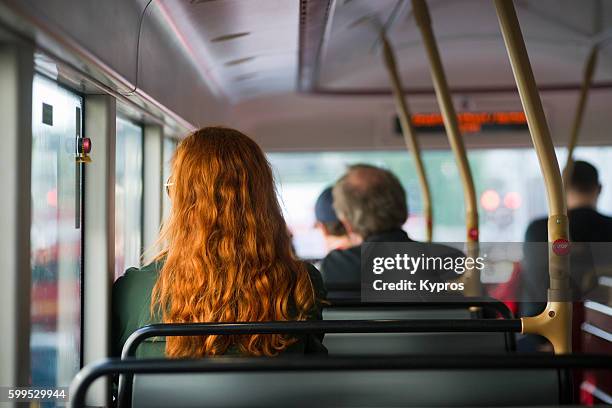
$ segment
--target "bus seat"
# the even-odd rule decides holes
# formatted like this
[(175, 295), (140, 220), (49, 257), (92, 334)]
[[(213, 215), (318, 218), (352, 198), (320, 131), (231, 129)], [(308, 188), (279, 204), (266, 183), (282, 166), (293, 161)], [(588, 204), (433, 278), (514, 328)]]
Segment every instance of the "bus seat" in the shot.
[(322, 407), (377, 407), (486, 406), (531, 406), (560, 404), (559, 376), (557, 370), (542, 370), (384, 370), (310, 371), (235, 372), (195, 374), (135, 375), (134, 379), (133, 408), (178, 406), (185, 407), (309, 407), (313, 406)]
[(467, 319), (471, 318), (470, 311), (466, 308), (447, 308), (441, 307), (431, 308), (427, 308), (416, 306), (368, 306), (366, 303), (358, 306), (337, 306), (327, 307), (323, 309), (323, 320), (374, 320), (383, 318), (386, 319), (452, 319)]
[[(511, 339), (512, 333), (487, 332), (477, 333), (329, 333), (325, 335), (323, 343), (331, 355), (377, 354), (382, 355), (411, 354), (446, 354), (479, 353), (488, 354), (514, 350), (514, 343)], [(378, 306), (372, 307), (361, 306), (357, 307), (330, 307), (323, 310), (323, 320), (398, 319), (468, 319), (472, 316), (467, 308), (446, 308), (390, 307)]]

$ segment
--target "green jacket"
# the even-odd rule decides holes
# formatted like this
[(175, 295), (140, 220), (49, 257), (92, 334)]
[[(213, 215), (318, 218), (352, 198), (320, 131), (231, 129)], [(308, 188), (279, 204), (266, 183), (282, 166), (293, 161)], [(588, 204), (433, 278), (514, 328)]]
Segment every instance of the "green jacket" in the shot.
[[(155, 262), (141, 268), (130, 268), (113, 284), (112, 301), (112, 317), (111, 350), (113, 356), (120, 356), (122, 348), (126, 340), (134, 331), (143, 326), (161, 322), (158, 316), (151, 318), (150, 313), (151, 293), (157, 278), (163, 262)], [(314, 266), (307, 264), (308, 272), (315, 291), (317, 302), (308, 320), (321, 320), (322, 316), (321, 302), (326, 299), (326, 291), (320, 273)], [(321, 342), (322, 336), (307, 335), (299, 337), (299, 341), (287, 348), (284, 352), (295, 353), (326, 353), (325, 349)], [(137, 357), (163, 357), (165, 353), (165, 338), (149, 338), (137, 349)], [(238, 350), (230, 349), (227, 354), (239, 354)]]

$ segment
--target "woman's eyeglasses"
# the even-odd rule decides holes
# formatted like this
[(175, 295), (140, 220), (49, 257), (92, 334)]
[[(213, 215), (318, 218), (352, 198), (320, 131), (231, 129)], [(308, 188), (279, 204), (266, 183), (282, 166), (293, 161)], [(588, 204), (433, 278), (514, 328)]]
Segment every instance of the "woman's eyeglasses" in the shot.
[(168, 179), (168, 181), (164, 184), (165, 188), (167, 194), (170, 195), (169, 190), (170, 192), (170, 186), (173, 186), (174, 184), (174, 183), (170, 181), (170, 179)]

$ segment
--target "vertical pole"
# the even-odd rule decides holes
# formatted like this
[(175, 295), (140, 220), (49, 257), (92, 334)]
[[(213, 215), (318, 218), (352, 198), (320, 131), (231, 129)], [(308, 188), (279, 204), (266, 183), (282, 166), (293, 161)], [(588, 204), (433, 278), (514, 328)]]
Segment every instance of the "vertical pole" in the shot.
[(565, 187), (567, 188), (567, 179), (573, 168), (573, 153), (577, 144), (578, 138), (584, 115), (585, 108), (594, 73), (598, 55), (598, 48), (596, 44), (591, 50), (584, 71), (582, 84), (576, 112), (573, 123), (568, 144), (568, 154), (565, 166), (563, 172), (563, 179)]
[(418, 143), (416, 132), (411, 122), (411, 115), (406, 101), (404, 95), (400, 77), (398, 73), (397, 65), (392, 47), (383, 31), (381, 34), (384, 62), (389, 75), (397, 112), (406, 146), (410, 152), (414, 161), (419, 181), (423, 205), (423, 210), (426, 223), (426, 241), (432, 242), (433, 220), (430, 189), (421, 155), (420, 147)]
[[(463, 188), (465, 209), (466, 229), (467, 255), (471, 257), (476, 257), (478, 253), (479, 228), (478, 221), (478, 210), (475, 189), (473, 179), (461, 133), (460, 132), (456, 114), (437, 45), (431, 24), (431, 20), (426, 2), (422, 0), (412, 0), (413, 11), (416, 22), (420, 30), (429, 62), (431, 75), (435, 90), (438, 103), (440, 107), (447, 135), (458, 167)], [(472, 268), (464, 273), (462, 279), (465, 284), (464, 294), (468, 296), (477, 296), (481, 295), (480, 275), (476, 269)]]
[[(115, 245), (115, 175), (116, 99), (107, 95), (90, 95), (85, 98), (85, 120), (84, 135), (92, 140), (91, 162), (85, 167), (84, 190), (85, 194), (84, 209), (84, 320), (83, 334), (84, 364), (110, 356), (111, 291), (114, 275)], [(88, 405), (97, 406), (109, 406), (107, 398), (110, 388), (106, 378), (101, 378), (93, 386), (88, 395)]]
[(569, 267), (568, 258), (560, 248), (568, 243), (568, 222), (563, 185), (552, 141), (538, 92), (515, 9), (512, 0), (495, 0), (495, 4), (500, 26), (527, 120), (531, 136), (545, 181), (549, 212), (548, 226), (550, 283), (547, 306), (543, 313), (534, 317), (522, 318), (523, 333), (540, 334), (552, 342), (556, 354), (571, 352), (571, 331), (572, 309), (569, 282)]
[[(0, 162), (3, 196), (0, 202), (0, 223), (2, 230), (0, 237), (0, 275), (2, 276), (0, 288), (0, 308), (2, 315), (0, 319), (0, 332), (2, 336), (0, 343), (0, 386), (28, 386), (30, 374), (30, 294), (31, 276), (30, 253), (31, 202), (32, 116), (32, 92), (34, 57), (31, 47), (14, 44), (0, 44), (0, 122), (2, 126), (2, 148), (0, 148)], [(6, 403), (10, 408), (19, 404)]]

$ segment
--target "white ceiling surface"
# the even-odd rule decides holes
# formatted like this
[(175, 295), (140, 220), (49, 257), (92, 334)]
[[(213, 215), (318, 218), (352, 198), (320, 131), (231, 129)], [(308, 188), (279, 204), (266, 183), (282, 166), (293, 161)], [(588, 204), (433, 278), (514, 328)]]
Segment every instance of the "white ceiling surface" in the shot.
[[(170, 19), (195, 55), (195, 59), (202, 64), (201, 70), (216, 91), (225, 95), (232, 101), (249, 98), (262, 93), (271, 94), (295, 90), (298, 56), (299, 0), (238, 0), (208, 1), (196, 0), (188, 1), (164, 0), (163, 4)], [(242, 33), (249, 33), (226, 41), (214, 41), (215, 38)], [(245, 63), (233, 64), (231, 62), (245, 59)]]
[[(226, 96), (234, 103), (260, 96), (294, 92), (298, 73), (299, 37), (299, 0), (161, 0), (168, 15), (199, 61), (201, 70), (213, 89)], [(428, 64), (421, 42), (421, 37), (412, 15), (410, 0), (334, 0), (328, 18), (317, 86), (327, 90), (388, 90), (388, 77), (381, 60), (377, 25), (384, 25), (395, 48), (405, 88), (431, 89)], [(612, 35), (612, 1), (592, 0), (515, 0), (516, 6), (538, 85), (576, 84), (580, 82), (584, 65), (592, 44), (599, 38)], [(452, 88), (478, 87), (508, 87), (514, 84), (492, 0), (428, 0), (432, 21), (449, 81)], [(594, 81), (612, 81), (612, 47), (606, 47), (601, 53)], [(240, 33), (249, 33), (227, 41), (215, 42), (215, 38)], [(230, 66), (226, 63), (247, 58), (243, 63)]]
[[(412, 15), (410, 2), (397, 0), (337, 0), (330, 19), (324, 54), (320, 69), (319, 86), (325, 89), (346, 89), (357, 90), (388, 89), (388, 77), (381, 60), (380, 48), (377, 44), (378, 27), (385, 24), (390, 40), (395, 48), (405, 88), (429, 88), (431, 84), (426, 55), (421, 44), (421, 36)], [(578, 83), (581, 79), (584, 64), (593, 43), (602, 31), (612, 26), (612, 2), (595, 0), (532, 0), (515, 2), (536, 79), (539, 85)], [(493, 3), (489, 0), (429, 0), (429, 5), (434, 32), (438, 41), (441, 55), (451, 87), (496, 87), (513, 85), (514, 81), (501, 35)], [(612, 79), (612, 59), (609, 46), (601, 53), (595, 76), (595, 81)], [(388, 18), (394, 9), (393, 20)], [(612, 36), (612, 30), (603, 33)]]
[[(262, 88), (256, 98), (244, 98), (230, 110), (231, 124), (249, 133), (267, 150), (404, 149), (402, 137), (394, 133), (393, 120), (395, 107), (390, 96), (330, 96), (296, 93), (292, 88), (283, 95), (269, 95)], [(389, 34), (394, 44), (405, 88), (432, 89), (430, 74), (419, 33), (410, 13), (410, 2), (394, 0), (336, 0), (330, 16), (318, 86), (327, 90), (389, 90), (388, 79), (376, 41), (377, 33), (370, 23), (354, 24), (365, 16), (374, 16), (384, 24), (390, 20)], [(454, 102), (458, 110), (522, 110), (492, 2), (488, 0), (428, 0), (435, 32), (440, 42), (440, 50), (451, 88), (505, 87), (512, 92), (484, 94), (454, 93)], [(580, 84), (585, 63), (592, 44), (599, 32), (611, 34), (606, 28), (612, 26), (612, 1), (580, 0), (534, 0), (527, 2), (515, 1), (538, 84)], [(589, 98), (582, 128), (581, 144), (610, 144), (609, 125), (609, 107), (612, 103), (612, 91), (605, 89), (593, 89)], [(566, 144), (578, 97), (578, 91), (542, 92), (542, 100), (555, 144), (562, 146)], [(531, 146), (529, 132), (483, 134), (465, 135), (468, 148)], [(612, 79), (612, 42), (600, 56), (594, 81), (606, 81)], [(439, 110), (433, 94), (408, 96), (412, 112), (435, 112)], [(447, 138), (441, 135), (424, 135), (420, 138), (423, 148), (448, 148)], [(396, 12), (394, 20), (388, 17)]]
[[(137, 81), (142, 90), (197, 126), (221, 123), (239, 128), (254, 136), (268, 149), (400, 148), (404, 142), (393, 133), (392, 120), (395, 108), (389, 95), (374, 97), (347, 96), (337, 97), (298, 93), (300, 10), (300, 0), (155, 0), (143, 15), (146, 0), (108, 0), (99, 4), (97, 0), (13, 0), (32, 14), (75, 40), (132, 83)], [(404, 87), (431, 90), (429, 71), (418, 31), (411, 14), (410, 0), (334, 0), (327, 23), (318, 86), (328, 90), (389, 90), (388, 80), (376, 42), (378, 33), (370, 23), (353, 24), (367, 16), (388, 25), (390, 39), (395, 46)], [(480, 110), (494, 109), (516, 110), (521, 108), (491, 0), (428, 0), (434, 28), (451, 88), (506, 86), (511, 92), (487, 94), (454, 92), (457, 109)], [(579, 84), (587, 55), (594, 40), (612, 35), (612, 0), (515, 0), (538, 84)], [(577, 97), (577, 91), (543, 92), (543, 101), (555, 141), (562, 144), (566, 140)], [(611, 139), (606, 133), (612, 97), (611, 89), (594, 89), (586, 111), (584, 143)], [(601, 54), (596, 71), (596, 82), (612, 80), (612, 44), (611, 40)], [(434, 94), (409, 97), (412, 111), (438, 111)], [(138, 21), (141, 14), (144, 18), (140, 41), (139, 66), (134, 51), (138, 37)], [(489, 137), (495, 143), (512, 144), (511, 138), (494, 134)], [(515, 136), (517, 144), (529, 146), (529, 134)], [(249, 33), (226, 41), (213, 41), (218, 37)], [(438, 142), (423, 140), (423, 147), (436, 147)], [(310, 0), (314, 6), (325, 6), (327, 0)], [(75, 19), (88, 24), (70, 24)], [(238, 64), (227, 64), (237, 60), (245, 60)]]

